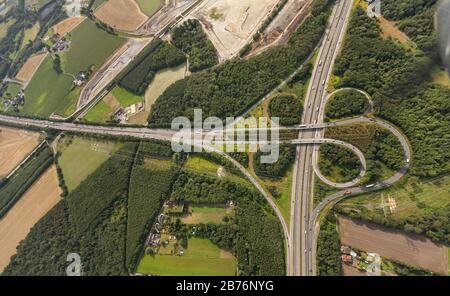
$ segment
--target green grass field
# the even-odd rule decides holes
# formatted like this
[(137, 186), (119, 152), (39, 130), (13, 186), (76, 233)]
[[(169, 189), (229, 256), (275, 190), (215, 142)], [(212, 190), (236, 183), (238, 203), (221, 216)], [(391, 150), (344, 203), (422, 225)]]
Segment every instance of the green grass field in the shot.
[(39, 23), (35, 23), (31, 28), (27, 29), (24, 32), (24, 36), (21, 45), (20, 49), (22, 50), (29, 42), (30, 41), (34, 41), (38, 33), (40, 28)]
[(110, 119), (110, 115), (113, 110), (109, 105), (102, 100), (101, 99), (83, 118), (84, 120), (92, 122), (100, 122), (100, 123), (108, 121)]
[(100, 6), (105, 2), (107, 1), (105, 0), (95, 0), (93, 5), (92, 6), (92, 10), (94, 10), (98, 8)]
[(195, 224), (206, 223), (204, 224), (211, 223), (218, 224), (223, 223), (223, 218), (226, 216), (230, 216), (233, 212), (232, 208), (218, 207), (197, 207), (189, 207), (189, 211), (191, 215), (186, 216), (181, 219), (181, 222), (185, 224)]
[(58, 75), (53, 68), (52, 59), (50, 55), (48, 55), (41, 64), (30, 82), (25, 89), (25, 104), (21, 110), (22, 114), (33, 115), (43, 117), (47, 117), (57, 110), (64, 110), (74, 102), (66, 98), (69, 93), (72, 86), (73, 78), (68, 75), (62, 74)]
[(148, 16), (152, 16), (159, 8), (162, 4), (162, 0), (139, 0), (135, 1), (137, 2), (142, 12)]
[[(61, 154), (58, 161), (61, 167), (66, 185), (69, 191), (74, 189), (103, 163), (109, 158), (110, 154), (116, 151), (120, 148), (121, 144), (117, 144), (109, 142), (100, 142), (85, 138), (77, 137), (65, 137), (58, 145), (58, 150)], [(70, 144), (71, 138), (73, 140)]]
[(116, 86), (112, 91), (112, 93), (119, 103), (120, 103), (122, 107), (128, 107), (139, 102), (143, 102), (145, 100), (143, 96), (139, 96), (135, 95), (127, 90), (118, 86)]
[(62, 106), (55, 111), (55, 113), (63, 117), (67, 117), (73, 114), (76, 110), (76, 105), (79, 98), (81, 92), (81, 88), (76, 88), (69, 93), (65, 99), (68, 103), (63, 106)]
[(224, 256), (229, 258), (221, 258), (221, 250), (207, 239), (191, 238), (188, 242), (188, 246), (183, 256), (161, 255), (145, 255), (139, 264), (137, 272), (144, 274), (167, 276), (231, 276), (235, 275), (236, 267), (236, 260), (234, 257)]
[(81, 71), (86, 71), (92, 66), (94, 71), (98, 69), (108, 58), (119, 47), (124, 43), (124, 39), (120, 37), (109, 34), (98, 28), (94, 22), (89, 19), (87, 19), (79, 25), (68, 35), (71, 41), (70, 49), (61, 55), (62, 67), (65, 72), (75, 75)]

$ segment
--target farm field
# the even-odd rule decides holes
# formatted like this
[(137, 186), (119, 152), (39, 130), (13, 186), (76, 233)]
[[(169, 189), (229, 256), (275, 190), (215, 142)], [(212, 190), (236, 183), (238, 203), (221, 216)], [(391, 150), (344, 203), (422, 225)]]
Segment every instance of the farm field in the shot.
[(70, 17), (63, 20), (52, 27), (53, 33), (58, 35), (63, 36), (67, 33), (71, 32), (74, 28), (84, 21), (86, 17), (84, 16), (73, 16), (75, 17)]
[(232, 214), (232, 208), (220, 207), (208, 207), (194, 206), (189, 208), (189, 212), (188, 216), (181, 218), (181, 222), (184, 224), (191, 224), (210, 223), (219, 224), (223, 222), (223, 218)]
[(162, 0), (136, 0), (142, 12), (146, 14), (146, 15), (150, 17), (151, 16), (158, 11), (158, 10), (162, 5), (164, 1)]
[(37, 70), (37, 69), (47, 55), (46, 53), (42, 53), (30, 57), (25, 63), (22, 67), (17, 74), (15, 78), (20, 81), (27, 82), (33, 77), (33, 75)]
[(52, 166), (40, 177), (0, 221), (0, 272), (4, 269), (9, 262), (11, 256), (15, 254), (17, 245), (26, 237), (31, 227), (41, 219), (60, 199), (61, 190), (58, 185), (58, 180), (56, 172), (56, 167)]
[(268, 14), (279, 1), (273, 0), (263, 0), (258, 2), (255, 6), (252, 0), (218, 0), (216, 1), (208, 0), (196, 14), (198, 18), (203, 20), (207, 28), (206, 32), (212, 42), (218, 51), (219, 55), (223, 59), (228, 59), (235, 55), (248, 41)]
[(24, 130), (0, 126), (0, 178), (5, 177), (9, 173), (24, 159), (28, 156), (39, 143), (40, 133), (32, 132)]
[(111, 92), (114, 97), (115, 97), (122, 107), (128, 107), (131, 105), (144, 101), (144, 97), (135, 95), (127, 90), (118, 86), (116, 86)]
[(104, 64), (108, 58), (112, 55), (114, 51), (124, 43), (124, 39), (120, 37), (107, 33), (96, 26), (94, 22), (89, 19), (86, 19), (73, 30), (70, 34), (71, 45), (69, 51), (63, 53), (61, 56), (62, 67), (64, 72), (76, 75), (81, 71), (85, 71), (92, 67), (94, 71)]
[(162, 70), (157, 72), (153, 80), (146, 90), (145, 95), (145, 111), (150, 112), (152, 106), (155, 102), (159, 96), (161, 96), (168, 87), (175, 82), (184, 78), (186, 74), (186, 64), (171, 68)]
[(174, 276), (230, 276), (235, 275), (236, 269), (236, 260), (231, 254), (223, 251), (206, 239), (192, 238), (188, 242), (188, 246), (183, 256), (161, 255), (145, 255), (138, 266), (138, 272), (144, 274), (151, 274), (165, 276), (171, 275)]
[(95, 0), (93, 5), (92, 6), (92, 10), (94, 10), (101, 6), (105, 1), (106, 3), (106, 0)]
[(123, 31), (134, 31), (140, 27), (148, 18), (140, 9), (139, 5), (133, 0), (116, 0), (114, 1), (108, 1), (96, 9), (94, 13), (95, 17), (101, 21), (111, 26), (112, 28)]
[(51, 56), (47, 55), (31, 80), (25, 89), (25, 104), (21, 110), (21, 113), (41, 117), (47, 117), (57, 110), (63, 110), (71, 104), (70, 100), (65, 99), (71, 90), (73, 78), (71, 76), (63, 74), (58, 75), (53, 68), (53, 64)]
[(58, 150), (61, 154), (58, 161), (63, 173), (65, 182), (68, 189), (70, 192), (74, 189), (110, 157), (110, 155), (119, 149), (121, 145), (116, 143), (95, 141), (87, 138), (77, 137), (64, 137), (58, 145)]
[(342, 244), (351, 246), (369, 252), (375, 252), (386, 258), (396, 260), (414, 266), (419, 267), (443, 274), (447, 274), (448, 270), (448, 250), (447, 246), (441, 244), (437, 244), (422, 236), (411, 234), (397, 230), (391, 229), (373, 224), (354, 220), (341, 216), (339, 219), (339, 231)]

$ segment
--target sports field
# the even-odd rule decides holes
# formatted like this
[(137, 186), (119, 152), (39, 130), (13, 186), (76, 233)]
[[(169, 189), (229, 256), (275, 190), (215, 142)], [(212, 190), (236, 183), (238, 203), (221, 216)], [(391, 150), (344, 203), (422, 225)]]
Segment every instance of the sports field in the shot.
[(109, 142), (100, 142), (86, 138), (76, 137), (67, 137), (62, 139), (58, 146), (58, 150), (61, 154), (58, 160), (61, 167), (66, 185), (69, 191), (74, 189), (85, 179), (92, 173), (104, 162), (109, 158), (111, 154), (119, 149), (121, 145)]
[(229, 253), (223, 251), (206, 239), (194, 238), (188, 239), (188, 247), (182, 256), (164, 255), (145, 255), (139, 264), (138, 269), (138, 273), (166, 276), (172, 275), (173, 276), (231, 276), (235, 275), (236, 269), (236, 259)]
[(0, 179), (8, 174), (24, 159), (28, 156), (39, 143), (40, 134), (35, 132), (30, 132), (30, 131), (12, 128), (0, 126)]
[(73, 30), (69, 35), (71, 42), (69, 51), (61, 54), (62, 67), (65, 72), (75, 75), (81, 71), (85, 71), (92, 67), (94, 71), (104, 64), (117, 48), (119, 48), (124, 42), (124, 38), (107, 33), (96, 26), (94, 22), (89, 19), (86, 19)]
[(41, 219), (60, 199), (61, 190), (58, 185), (58, 180), (55, 166), (51, 166), (48, 170), (44, 172), (30, 188), (8, 212), (0, 221), (0, 272), (6, 267), (9, 262), (11, 256), (15, 254), (17, 245), (26, 237), (29, 232), (31, 227)]
[(163, 0), (136, 0), (136, 1), (138, 4), (143, 13), (144, 13), (148, 16), (151, 16), (158, 11), (158, 9), (162, 6)]
[(48, 54), (25, 89), (25, 104), (21, 111), (24, 114), (43, 117), (47, 117), (57, 110), (63, 110), (72, 103), (66, 98), (70, 91), (73, 79), (71, 76), (63, 74), (58, 75), (53, 68), (52, 57)]

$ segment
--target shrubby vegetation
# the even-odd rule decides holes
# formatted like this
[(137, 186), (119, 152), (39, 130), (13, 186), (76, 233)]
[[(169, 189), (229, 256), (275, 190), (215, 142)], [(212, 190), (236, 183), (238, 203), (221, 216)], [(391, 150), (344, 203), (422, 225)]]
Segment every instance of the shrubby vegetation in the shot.
[(4, 216), (7, 212), (19, 199), (26, 191), (39, 177), (53, 162), (53, 154), (51, 150), (47, 145), (43, 145), (37, 150), (35, 152), (9, 179), (0, 180), (0, 218)]
[(254, 164), (253, 162), (255, 172), (258, 176), (263, 178), (278, 179), (284, 176), (289, 168), (291, 166), (295, 159), (296, 146), (289, 144), (280, 144), (279, 147), (279, 157), (277, 161), (273, 164), (265, 163), (261, 163), (261, 158), (264, 154), (259, 150), (254, 155)]
[[(261, 54), (249, 59), (233, 59), (216, 68), (192, 75), (172, 85), (157, 100), (152, 108), (149, 123), (160, 126), (169, 125), (174, 117), (181, 116), (193, 117), (193, 108), (201, 108), (205, 116), (216, 116), (223, 119), (227, 116), (235, 116), (241, 113), (261, 98), (292, 73), (300, 66), (312, 51), (319, 41), (325, 29), (330, 9), (331, 0), (317, 2), (314, 7), (314, 15), (307, 18), (300, 28), (295, 32), (287, 44), (270, 49)], [(323, 8), (322, 3), (326, 4)]]
[(326, 117), (330, 119), (337, 119), (357, 115), (361, 115), (369, 108), (369, 103), (366, 97), (362, 94), (358, 92), (354, 91), (346, 91), (335, 94), (327, 103), (325, 113)]
[(295, 96), (291, 95), (278, 95), (271, 99), (269, 103), (269, 113), (270, 117), (280, 117), (280, 125), (285, 126), (295, 125), (300, 123), (303, 110), (302, 104), (300, 102)]
[(321, 221), (320, 230), (317, 241), (317, 274), (320, 276), (338, 276), (342, 275), (342, 263), (340, 257), (341, 254), (340, 251), (341, 242), (336, 227), (337, 220), (333, 211), (330, 211), (325, 218)]
[(347, 148), (342, 146), (331, 144), (324, 144), (320, 146), (319, 169), (323, 175), (331, 180), (338, 182), (345, 182), (350, 181), (354, 179), (359, 175), (360, 169), (361, 164), (357, 155)]
[(173, 44), (189, 56), (189, 70), (192, 72), (196, 72), (208, 68), (218, 64), (218, 58), (214, 46), (205, 33), (199, 21), (197, 20), (190, 19), (174, 29), (172, 33), (172, 40)]
[(168, 42), (164, 42), (160, 43), (156, 42), (148, 46), (148, 49), (145, 49), (146, 55), (138, 57), (139, 62), (135, 63), (133, 68), (129, 69), (129, 66), (126, 70), (126, 74), (124, 74), (119, 82), (120, 85), (130, 91), (138, 95), (143, 95), (147, 87), (153, 79), (157, 71), (167, 68), (177, 66), (185, 62), (186, 58), (182, 52)]

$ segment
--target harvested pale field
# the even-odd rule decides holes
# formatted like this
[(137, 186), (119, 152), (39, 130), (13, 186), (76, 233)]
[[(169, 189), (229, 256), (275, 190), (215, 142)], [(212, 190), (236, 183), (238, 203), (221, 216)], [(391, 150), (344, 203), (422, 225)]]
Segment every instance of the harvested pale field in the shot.
[(54, 35), (55, 34), (59, 34), (57, 35), (63, 36), (71, 31), (78, 25), (83, 21), (84, 21), (86, 17), (84, 16), (74, 16), (65, 19), (52, 27)]
[(148, 18), (140, 9), (138, 4), (133, 0), (109, 0), (103, 4), (97, 9), (95, 10), (94, 15), (103, 22), (107, 24), (116, 29), (126, 31), (134, 31), (138, 29), (142, 25), (143, 25)]
[(271, 12), (278, 2), (277, 0), (262, 0), (258, 1), (250, 0), (207, 0), (195, 15), (203, 24), (209, 37), (218, 51), (221, 60), (226, 60), (237, 54), (242, 47), (249, 41), (262, 23)]
[(104, 102), (111, 108), (115, 110), (121, 106), (117, 99), (116, 98), (112, 93), (108, 93), (103, 99)]
[(39, 143), (39, 133), (23, 130), (12, 128), (4, 127), (0, 127), (0, 178), (4, 177), (10, 173), (18, 164), (28, 156)]
[(435, 243), (423, 236), (411, 234), (402, 231), (384, 227), (371, 223), (367, 223), (350, 219), (346, 217), (339, 217), (339, 230), (342, 244), (347, 245), (369, 252), (377, 253), (381, 256), (414, 266), (419, 267), (443, 274), (447, 274), (448, 254), (448, 250), (447, 246)]
[(48, 54), (44, 53), (40, 53), (32, 56), (28, 59), (22, 67), (17, 74), (15, 78), (20, 81), (27, 82), (30, 80), (37, 69), (46, 56)]
[(0, 221), (0, 272), (6, 267), (9, 262), (11, 256), (15, 254), (17, 245), (26, 237), (32, 227), (54, 206), (59, 202), (61, 191), (58, 185), (58, 180), (56, 172), (56, 167), (52, 166), (40, 177)]

